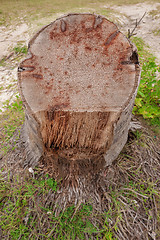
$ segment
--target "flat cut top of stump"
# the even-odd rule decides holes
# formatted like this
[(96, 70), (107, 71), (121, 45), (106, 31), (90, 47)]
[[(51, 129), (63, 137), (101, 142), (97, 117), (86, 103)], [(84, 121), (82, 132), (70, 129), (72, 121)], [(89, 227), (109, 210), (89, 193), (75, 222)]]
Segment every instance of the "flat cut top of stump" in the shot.
[(70, 14), (55, 21), (38, 32), (29, 43), (29, 49), (28, 58), (21, 63), (19, 69), (19, 83), (24, 103), (31, 109), (33, 113), (48, 110), (56, 111), (91, 112), (95, 111), (102, 112), (114, 111), (119, 112), (130, 100), (138, 85), (138, 80), (135, 61), (133, 61), (135, 52), (133, 50), (132, 46), (126, 37), (117, 29), (116, 25), (109, 21), (103, 17), (91, 14)]

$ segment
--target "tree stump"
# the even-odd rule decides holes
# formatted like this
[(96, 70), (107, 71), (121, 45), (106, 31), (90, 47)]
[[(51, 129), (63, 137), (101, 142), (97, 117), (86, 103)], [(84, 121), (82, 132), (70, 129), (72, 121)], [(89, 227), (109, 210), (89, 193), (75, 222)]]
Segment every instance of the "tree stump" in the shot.
[(58, 19), (42, 29), (33, 37), (29, 44), (28, 53), (28, 57), (20, 65), (18, 69), (19, 85), (20, 91), (25, 108), (25, 130), (24, 128), (27, 156), (24, 162), (24, 166), (36, 166), (40, 160), (50, 173), (57, 179), (63, 179), (65, 186), (72, 185), (75, 189), (79, 184), (78, 179), (94, 179), (109, 165), (115, 160), (125, 144), (127, 140), (129, 125), (133, 106), (139, 82), (140, 74), (140, 69), (136, 50), (127, 38), (117, 29), (116, 25), (106, 19), (106, 18), (92, 14), (70, 14)]

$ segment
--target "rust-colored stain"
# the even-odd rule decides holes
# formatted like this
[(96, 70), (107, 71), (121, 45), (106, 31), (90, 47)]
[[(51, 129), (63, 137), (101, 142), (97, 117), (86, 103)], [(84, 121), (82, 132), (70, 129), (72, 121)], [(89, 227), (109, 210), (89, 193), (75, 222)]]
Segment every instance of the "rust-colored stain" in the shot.
[(91, 51), (93, 49), (90, 47), (86, 46), (85, 49)]
[(33, 78), (39, 79), (43, 79), (43, 78), (42, 74), (33, 74), (33, 76), (32, 74)]

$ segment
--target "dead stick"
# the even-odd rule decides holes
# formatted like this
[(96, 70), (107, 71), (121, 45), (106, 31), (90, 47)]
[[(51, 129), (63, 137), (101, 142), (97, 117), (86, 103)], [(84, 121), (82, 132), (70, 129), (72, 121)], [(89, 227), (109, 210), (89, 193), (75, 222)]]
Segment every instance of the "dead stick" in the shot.
[(136, 34), (134, 32), (138, 26), (146, 14), (146, 11), (138, 22), (137, 23), (137, 18), (136, 21), (135, 26), (131, 32), (130, 33), (130, 29), (128, 29), (128, 37), (129, 39), (134, 35)]

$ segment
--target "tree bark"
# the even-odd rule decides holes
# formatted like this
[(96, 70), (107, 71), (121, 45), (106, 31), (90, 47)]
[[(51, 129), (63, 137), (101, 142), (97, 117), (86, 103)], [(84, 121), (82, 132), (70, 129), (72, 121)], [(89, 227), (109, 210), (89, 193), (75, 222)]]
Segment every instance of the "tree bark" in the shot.
[(116, 25), (109, 21), (103, 17), (92, 14), (70, 14), (58, 19), (45, 27), (36, 34), (29, 43), (28, 56), (20, 65), (18, 70), (19, 86), (26, 113), (24, 134), (27, 156), (24, 162), (25, 166), (35, 166), (41, 160), (49, 172), (57, 179), (63, 179), (65, 186), (72, 185), (76, 188), (78, 185), (77, 179), (82, 177), (89, 180), (95, 178), (99, 174), (117, 158), (127, 140), (129, 125), (133, 106), (139, 82), (140, 72), (138, 57), (136, 50), (127, 38), (117, 29)]

